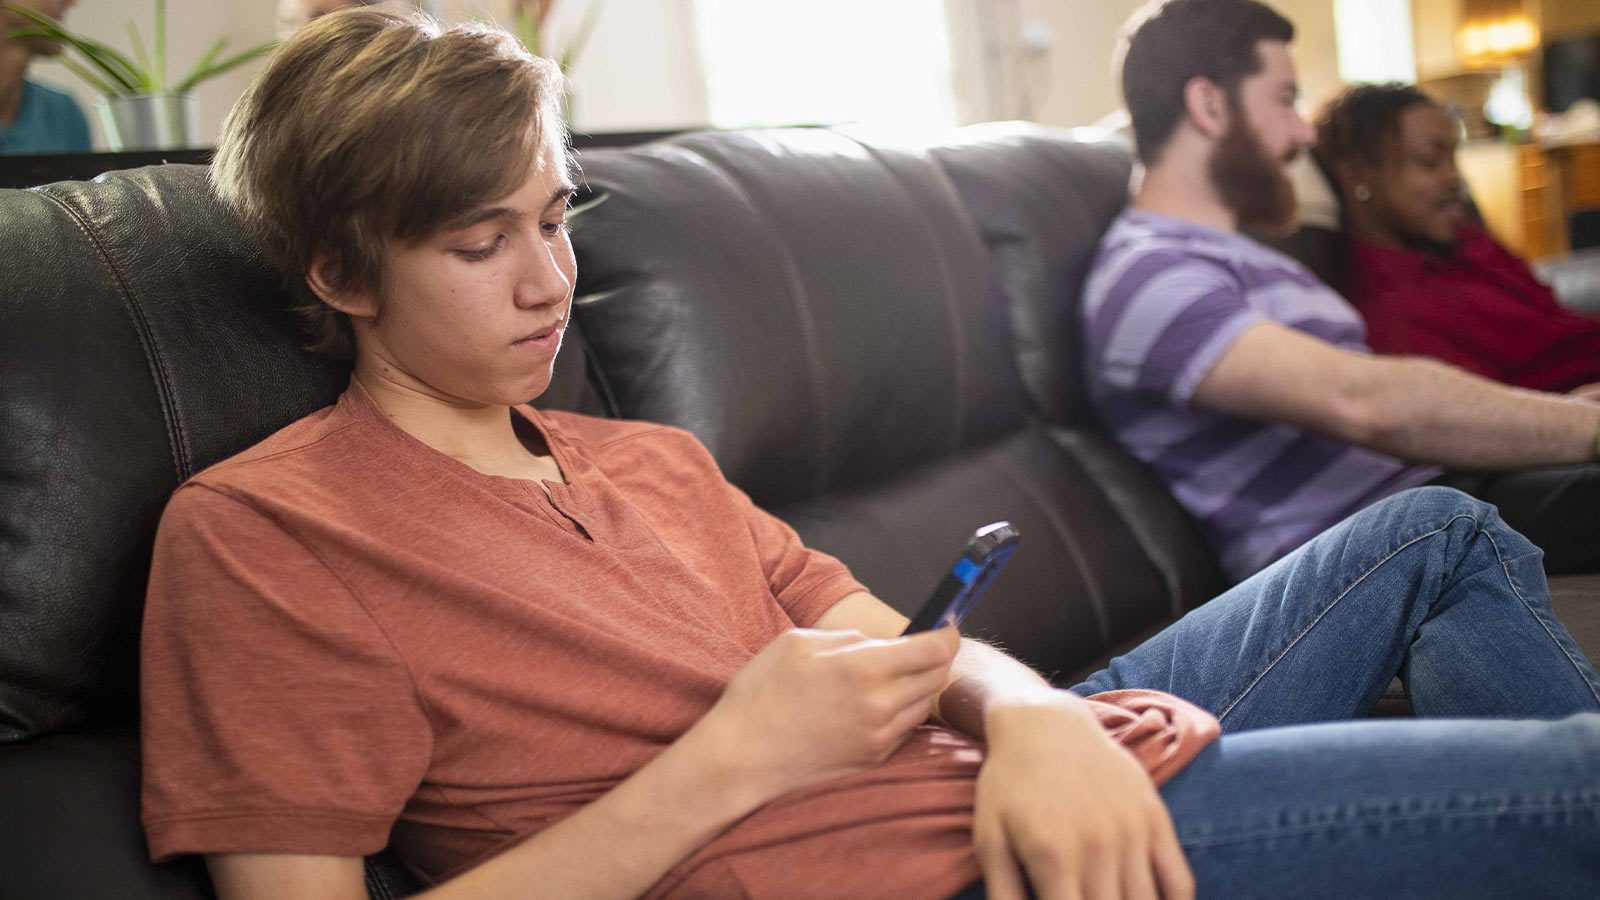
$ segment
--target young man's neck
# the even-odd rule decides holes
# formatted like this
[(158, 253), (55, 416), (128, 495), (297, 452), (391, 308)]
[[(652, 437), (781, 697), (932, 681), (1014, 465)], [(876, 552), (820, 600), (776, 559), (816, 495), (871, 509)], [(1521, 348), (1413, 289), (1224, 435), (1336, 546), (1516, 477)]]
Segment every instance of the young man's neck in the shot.
[(14, 125), (20, 110), (25, 74), (34, 54), (16, 41), (0, 42), (0, 127), (9, 128)]
[(515, 429), (512, 410), (508, 406), (471, 404), (441, 396), (386, 367), (383, 362), (363, 358), (357, 362), (355, 377), (380, 408), (401, 430), (434, 449), (485, 473), (515, 477), (560, 477), (550, 457), (533, 452)]
[(1146, 170), (1138, 191), (1132, 201), (1133, 208), (1155, 213), (1224, 231), (1237, 230), (1237, 216), (1222, 200), (1212, 184), (1210, 175), (1204, 160), (1176, 158), (1170, 153)]

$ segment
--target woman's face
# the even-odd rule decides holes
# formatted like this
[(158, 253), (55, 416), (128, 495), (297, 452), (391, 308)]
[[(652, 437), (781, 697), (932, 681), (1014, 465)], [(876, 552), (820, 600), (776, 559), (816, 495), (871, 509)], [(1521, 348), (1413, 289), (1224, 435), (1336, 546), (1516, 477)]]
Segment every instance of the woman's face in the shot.
[(357, 336), (358, 367), (454, 405), (511, 405), (527, 402), (545, 391), (569, 316), (576, 266), (565, 217), (573, 187), (559, 153), (552, 150), (520, 188), (479, 208), (413, 246), (392, 244), (386, 253), (381, 289), (369, 301), (377, 316), (352, 316)]
[(1368, 170), (1363, 179), (1372, 192), (1369, 203), (1375, 216), (1386, 229), (1405, 240), (1443, 246), (1452, 245), (1464, 217), (1463, 182), (1454, 160), (1459, 136), (1455, 120), (1442, 109), (1431, 104), (1415, 104), (1401, 111), (1394, 135), (1380, 153), (1380, 165)]

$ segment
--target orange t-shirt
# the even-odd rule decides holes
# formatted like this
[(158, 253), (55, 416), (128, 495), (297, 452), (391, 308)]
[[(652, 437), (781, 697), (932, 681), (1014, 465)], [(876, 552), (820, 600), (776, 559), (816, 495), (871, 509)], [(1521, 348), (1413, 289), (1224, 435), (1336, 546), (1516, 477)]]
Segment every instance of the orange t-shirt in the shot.
[[(143, 817), (153, 859), (184, 853), (254, 852), (347, 855), (371, 854), (389, 843), (427, 880), (445, 880), (573, 813), (643, 766), (709, 710), (735, 672), (784, 629), (811, 624), (844, 595), (863, 588), (835, 558), (805, 548), (793, 531), (727, 483), (704, 448), (685, 432), (663, 426), (518, 409), (553, 454), (568, 483), (548, 486), (482, 474), (408, 436), (354, 383), (338, 402), (186, 482), (172, 498), (158, 532), (143, 632)], [(969, 838), (974, 784), (982, 746), (948, 728), (924, 727), (882, 767), (783, 796), (742, 820), (672, 870), (647, 896), (946, 897), (980, 877)], [(1106, 706), (1103, 717), (1158, 777), (1168, 776), (1213, 735), (1203, 714), (1159, 702), (1140, 717)]]

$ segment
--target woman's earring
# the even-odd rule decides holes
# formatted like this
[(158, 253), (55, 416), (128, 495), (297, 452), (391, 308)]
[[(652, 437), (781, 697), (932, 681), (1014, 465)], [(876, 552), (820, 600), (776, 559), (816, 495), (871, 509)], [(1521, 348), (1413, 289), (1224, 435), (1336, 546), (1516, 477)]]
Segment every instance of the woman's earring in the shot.
[(1361, 202), (1366, 202), (1370, 200), (1372, 195), (1370, 189), (1366, 184), (1362, 183), (1357, 185), (1354, 191), (1354, 195), (1357, 200)]

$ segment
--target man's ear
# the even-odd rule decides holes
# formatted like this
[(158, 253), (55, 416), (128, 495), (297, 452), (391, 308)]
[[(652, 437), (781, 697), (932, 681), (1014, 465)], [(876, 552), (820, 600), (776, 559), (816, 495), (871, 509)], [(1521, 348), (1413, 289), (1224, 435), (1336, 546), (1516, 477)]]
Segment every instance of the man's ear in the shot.
[(311, 291), (331, 307), (350, 316), (369, 318), (375, 316), (377, 311), (376, 298), (370, 290), (351, 290), (344, 286), (339, 265), (333, 257), (324, 251), (318, 251), (313, 256), (305, 277), (306, 282)]
[(1230, 105), (1225, 91), (1213, 81), (1202, 76), (1195, 76), (1185, 83), (1183, 93), (1186, 116), (1193, 128), (1203, 136), (1210, 139), (1220, 139), (1227, 131), (1229, 125)]

